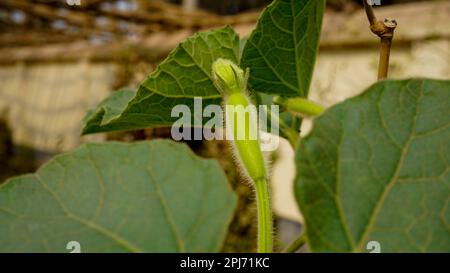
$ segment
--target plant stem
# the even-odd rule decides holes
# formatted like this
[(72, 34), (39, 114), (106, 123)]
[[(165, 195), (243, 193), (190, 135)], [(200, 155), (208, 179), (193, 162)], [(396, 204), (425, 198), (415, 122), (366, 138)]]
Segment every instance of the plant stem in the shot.
[(374, 13), (372, 6), (369, 4), (368, 4), (367, 0), (363, 0), (364, 3), (364, 7), (369, 21), (370, 25), (374, 25), (376, 23), (377, 19)]
[(273, 249), (273, 240), (272, 227), (273, 223), (272, 220), (272, 216), (270, 204), (269, 193), (267, 179), (259, 179), (261, 180), (255, 181), (255, 185), (257, 201), (258, 230), (258, 243), (257, 247), (258, 253), (271, 253)]
[(295, 240), (287, 247), (282, 251), (285, 253), (294, 253), (304, 245), (305, 245), (306, 241), (306, 232), (304, 232)]
[[(295, 151), (298, 141), (299, 137), (300, 137), (298, 129), (294, 129), (300, 127), (300, 125), (296, 125), (296, 124), (300, 124), (302, 122), (299, 122), (297, 118), (294, 119), (296, 119), (292, 126), (292, 127), (287, 125), (279, 116), (274, 117), (269, 109), (266, 109), (266, 111), (268, 118), (272, 120), (273, 116), (275, 119), (275, 123), (276, 121), (275, 127), (276, 125), (279, 129), (279, 130), (283, 132), (291, 146)], [(274, 124), (271, 125), (274, 126)]]
[(288, 141), (293, 149), (295, 150), (299, 139), (299, 132), (295, 129), (291, 127), (289, 127), (283, 120), (279, 119), (278, 119), (278, 124), (281, 131), (285, 134)]
[(368, 0), (363, 0), (366, 13), (370, 26), (371, 31), (379, 37), (381, 42), (378, 75), (378, 79), (382, 79), (387, 78), (388, 74), (389, 63), (390, 53), (394, 31), (397, 25), (396, 21), (392, 19), (386, 19), (383, 21), (377, 20), (372, 7), (368, 2)]
[(291, 130), (285, 130), (284, 133), (286, 136), (289, 143), (294, 150), (295, 150), (299, 139), (299, 133), (294, 130), (290, 129)]
[(387, 37), (383, 37), (381, 38), (380, 57), (379, 62), (378, 79), (383, 79), (387, 78), (388, 74), (389, 65), (390, 53), (392, 42), (392, 37), (388, 38)]

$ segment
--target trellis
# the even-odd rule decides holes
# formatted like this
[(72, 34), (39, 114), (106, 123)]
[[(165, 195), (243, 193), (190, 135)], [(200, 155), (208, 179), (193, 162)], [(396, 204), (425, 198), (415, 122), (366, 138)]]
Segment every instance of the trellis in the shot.
[(171, 32), (183, 29), (190, 29), (195, 30), (224, 25), (233, 25), (247, 23), (254, 23), (259, 15), (259, 11), (253, 11), (231, 16), (222, 16), (200, 10), (186, 10), (181, 6), (158, 0), (115, 0), (111, 1), (101, 0), (81, 0), (77, 1), (73, 0), (1, 0), (0, 4), (0, 47), (11, 46), (34, 45), (85, 40), (92, 40), (98, 42), (109, 42), (126, 39), (135, 39), (160, 31)]

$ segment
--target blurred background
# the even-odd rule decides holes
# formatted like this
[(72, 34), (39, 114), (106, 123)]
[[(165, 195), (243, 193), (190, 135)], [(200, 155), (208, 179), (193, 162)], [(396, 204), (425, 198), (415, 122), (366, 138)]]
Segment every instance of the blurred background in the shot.
[[(128, 141), (170, 137), (170, 129), (154, 129), (93, 135), (80, 138), (82, 119), (87, 111), (116, 89), (127, 86), (135, 88), (178, 43), (195, 32), (225, 25), (232, 25), (242, 38), (248, 36), (254, 27), (261, 11), (270, 0), (80, 0), (0, 0), (0, 183), (11, 176), (33, 171), (56, 154), (71, 150), (84, 142), (113, 140)], [(376, 80), (378, 57), (378, 38), (370, 32), (362, 7), (362, 0), (328, 0), (317, 63), (310, 94), (312, 99), (328, 107), (362, 91)], [(399, 25), (395, 33), (390, 72), (391, 78), (419, 77), (450, 78), (450, 1), (381, 0), (381, 5), (374, 10), (379, 18), (395, 18)], [(239, 252), (254, 251), (255, 221), (252, 192), (235, 170), (226, 143), (197, 141), (188, 143), (199, 156), (217, 158), (224, 168), (234, 189), (239, 195), (238, 214), (233, 221), (223, 250)], [(278, 248), (282, 247), (300, 232), (302, 219), (294, 200), (292, 188), (294, 174), (293, 151), (285, 142), (272, 157), (272, 201), (277, 218)], [(302, 134), (306, 134), (311, 128), (311, 120), (303, 123)]]

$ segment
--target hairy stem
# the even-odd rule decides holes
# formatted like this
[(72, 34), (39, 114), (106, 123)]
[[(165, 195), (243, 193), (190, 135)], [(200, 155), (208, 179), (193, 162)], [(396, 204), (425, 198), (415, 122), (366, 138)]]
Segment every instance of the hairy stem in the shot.
[(257, 247), (258, 253), (271, 253), (273, 249), (273, 226), (271, 209), (270, 204), (268, 185), (267, 179), (262, 179), (255, 181), (255, 185), (257, 204), (258, 228), (258, 243)]
[(369, 0), (363, 0), (366, 13), (370, 26), (371, 31), (379, 37), (381, 42), (378, 75), (378, 79), (382, 79), (387, 78), (388, 74), (389, 63), (390, 53), (394, 31), (397, 25), (397, 21), (390, 19), (386, 19), (383, 21), (377, 20), (371, 4), (368, 3)]
[(295, 240), (287, 247), (282, 251), (285, 253), (294, 253), (304, 245), (305, 245), (306, 241), (306, 232), (304, 232)]

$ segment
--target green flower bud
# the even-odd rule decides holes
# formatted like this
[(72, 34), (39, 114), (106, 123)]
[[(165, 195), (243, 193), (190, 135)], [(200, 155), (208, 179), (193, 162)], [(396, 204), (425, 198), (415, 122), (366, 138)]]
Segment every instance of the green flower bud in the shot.
[(258, 216), (258, 252), (271, 252), (273, 247), (272, 228), (272, 219), (269, 198), (267, 177), (265, 161), (260, 145), (258, 135), (257, 113), (255, 107), (246, 95), (249, 69), (245, 72), (238, 66), (229, 60), (219, 59), (212, 64), (212, 74), (214, 84), (219, 91), (223, 96), (225, 112), (225, 122), (227, 133), (227, 138), (232, 141), (234, 147), (234, 151), (238, 164), (254, 183), (256, 193)]
[(291, 99), (287, 99), (284, 103), (284, 108), (285, 106), (286, 110), (294, 114), (299, 114), (297, 115), (309, 117), (317, 116), (323, 113), (324, 109), (322, 106), (312, 101), (302, 98), (289, 98)]
[(246, 89), (248, 77), (248, 70), (246, 74), (238, 65), (237, 65), (231, 61), (226, 59), (219, 58), (213, 63), (212, 68), (212, 72), (213, 80), (214, 84), (219, 91), (224, 95), (230, 95), (234, 93), (238, 93), (242, 92)]
[(258, 116), (252, 116), (251, 107), (254, 106), (246, 95), (248, 75), (248, 69), (245, 74), (241, 68), (231, 61), (219, 58), (212, 64), (212, 73), (215, 86), (224, 95), (224, 102), (227, 132), (232, 136), (232, 143), (235, 148), (234, 151), (239, 164), (247, 175), (255, 182), (266, 178), (265, 162), (259, 143), (257, 122), (253, 124), (252, 120)]

